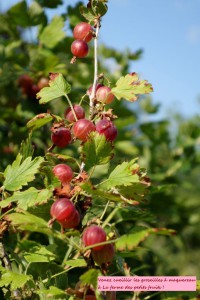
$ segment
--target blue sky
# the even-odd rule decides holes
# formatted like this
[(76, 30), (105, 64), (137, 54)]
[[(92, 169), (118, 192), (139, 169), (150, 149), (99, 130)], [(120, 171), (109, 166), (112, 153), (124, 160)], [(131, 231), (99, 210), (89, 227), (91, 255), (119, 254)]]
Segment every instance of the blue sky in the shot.
[[(198, 100), (200, 92), (200, 0), (109, 0), (108, 5), (109, 9), (103, 20), (100, 35), (100, 40), (109, 46), (122, 50), (128, 48), (133, 52), (140, 48), (144, 50), (141, 60), (132, 63), (130, 71), (139, 73), (142, 79), (146, 79), (151, 82), (154, 88), (153, 98), (155, 103), (161, 103), (161, 109), (160, 115), (169, 117), (176, 112), (180, 113), (186, 117), (190, 117), (194, 114), (198, 114), (200, 107)], [(75, 1), (67, 0), (62, 7), (55, 12), (54, 10), (49, 10), (50, 15), (57, 13), (67, 5), (75, 3)], [(17, 0), (9, 0), (1, 3), (0, 8), (4, 9)]]

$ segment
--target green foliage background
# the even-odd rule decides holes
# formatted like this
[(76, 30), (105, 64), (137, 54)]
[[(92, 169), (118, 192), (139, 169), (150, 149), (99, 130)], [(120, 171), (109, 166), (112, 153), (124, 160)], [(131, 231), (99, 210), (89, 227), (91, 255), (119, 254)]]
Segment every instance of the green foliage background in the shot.
[[(200, 160), (199, 143), (200, 119), (199, 115), (187, 120), (178, 115), (174, 116), (173, 125), (169, 120), (151, 121), (159, 110), (159, 106), (154, 104), (150, 97), (139, 98), (137, 103), (126, 103), (117, 100), (110, 106), (119, 117), (115, 122), (119, 132), (115, 145), (115, 155), (113, 163), (119, 163), (139, 157), (140, 166), (145, 167), (152, 182), (150, 192), (139, 210), (124, 210), (115, 214), (114, 222), (121, 236), (128, 231), (134, 232), (137, 227), (146, 226), (174, 229), (177, 233), (172, 236), (166, 236), (152, 235), (143, 243), (143, 247), (137, 247), (131, 252), (123, 252), (122, 256), (131, 268), (131, 272), (140, 275), (191, 275), (199, 277), (200, 264), (199, 257), (200, 237), (199, 233), (200, 223), (200, 208), (199, 204), (200, 194)], [(70, 30), (64, 33), (63, 28), (67, 26), (71, 29), (84, 18), (79, 13), (80, 2), (75, 2), (74, 6), (68, 6), (61, 16), (55, 16), (52, 20), (48, 20), (46, 13), (46, 7), (55, 8), (62, 2), (58, 0), (50, 1), (36, 0), (28, 7), (25, 1), (19, 2), (5, 13), (0, 15), (0, 152), (0, 171), (3, 172), (7, 165), (12, 163), (18, 154), (21, 142), (26, 139), (28, 135), (27, 122), (37, 114), (49, 111), (62, 116), (67, 105), (65, 100), (56, 100), (44, 105), (40, 105), (35, 97), (31, 98), (23, 94), (18, 84), (19, 77), (24, 74), (29, 74), (36, 84), (41, 77), (48, 77), (49, 72), (61, 72), (72, 86), (70, 97), (73, 103), (78, 102), (93, 82), (93, 48), (90, 44), (90, 53), (87, 58), (80, 60), (74, 65), (69, 64), (71, 57), (70, 46), (73, 39)], [(112, 86), (122, 76), (129, 72), (130, 61), (140, 59), (141, 51), (133, 48), (133, 54), (126, 50), (122, 53), (101, 44), (99, 50), (99, 59), (100, 71), (108, 77)], [(43, 156), (47, 148), (51, 146), (49, 124), (33, 132), (32, 140), (35, 150), (35, 155)], [(59, 152), (64, 155), (78, 157), (78, 151), (73, 145)], [(97, 183), (100, 176), (106, 176), (107, 170), (106, 166), (100, 166), (95, 170), (94, 177)], [(8, 253), (12, 252), (15, 247), (16, 238), (13, 233), (12, 237), (6, 236)], [(29, 249), (31, 243), (37, 254), (37, 245), (33, 242), (24, 240), (20, 247)], [(107, 61), (111, 56), (117, 68), (114, 72), (110, 70)], [(30, 268), (32, 273), (41, 274), (40, 266), (32, 264)], [(36, 36), (30, 42), (29, 33), (30, 28), (37, 30)], [(53, 250), (49, 245), (49, 261), (53, 260), (52, 254)], [(33, 234), (33, 240), (39, 240), (44, 237), (37, 236), (37, 232)], [(48, 264), (43, 264), (42, 272), (48, 272)], [(59, 288), (65, 288), (60, 277)], [(72, 276), (76, 283), (77, 276), (72, 272)], [(44, 261), (46, 254), (43, 248), (42, 255)], [(166, 293), (167, 297), (174, 293)]]

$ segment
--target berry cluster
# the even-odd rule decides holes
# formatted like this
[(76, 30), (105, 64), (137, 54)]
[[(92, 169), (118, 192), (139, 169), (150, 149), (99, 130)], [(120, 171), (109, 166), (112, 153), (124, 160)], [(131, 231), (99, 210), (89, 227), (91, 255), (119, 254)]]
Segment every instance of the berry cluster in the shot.
[[(85, 118), (85, 111), (80, 105), (76, 104), (71, 108), (67, 108), (64, 114), (65, 119), (70, 123), (68, 127), (62, 124), (55, 124), (51, 129), (52, 133), (51, 135), (51, 139), (54, 145), (63, 148), (72, 143), (73, 137), (83, 142), (87, 141), (89, 135), (92, 131), (96, 131), (100, 134), (104, 134), (108, 141), (114, 141), (117, 136), (117, 129), (113, 123), (113, 122), (106, 118), (99, 120), (96, 124), (88, 119)], [(102, 85), (101, 89), (108, 88), (103, 86)]]
[(48, 78), (42, 76), (36, 84), (33, 79), (27, 74), (23, 74), (25, 75), (20, 76), (18, 80), (18, 85), (20, 86), (22, 93), (28, 97), (28, 98), (32, 99), (36, 99), (36, 94), (43, 88), (47, 86), (48, 86), (48, 82), (49, 82)]
[(87, 43), (90, 42), (93, 37), (93, 29), (91, 25), (85, 22), (80, 22), (82, 23), (77, 24), (74, 29), (73, 32), (74, 40), (71, 46), (71, 51), (74, 56), (74, 57), (71, 62), (73, 63), (74, 62), (76, 58), (82, 58), (86, 57), (89, 51), (89, 48)]

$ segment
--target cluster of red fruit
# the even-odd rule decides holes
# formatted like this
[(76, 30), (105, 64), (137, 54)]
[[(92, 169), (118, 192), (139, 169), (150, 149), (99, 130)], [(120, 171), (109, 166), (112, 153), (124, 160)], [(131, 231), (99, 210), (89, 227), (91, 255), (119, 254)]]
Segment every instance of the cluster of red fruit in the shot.
[(43, 88), (47, 86), (48, 86), (48, 82), (49, 82), (48, 78), (42, 76), (36, 84), (33, 79), (27, 74), (23, 74), (25, 75), (20, 76), (18, 80), (18, 85), (19, 85), (21, 89), (23, 94), (27, 96), (28, 98), (32, 99), (36, 99), (36, 94)]
[(74, 56), (78, 58), (82, 58), (86, 57), (89, 51), (89, 48), (87, 43), (90, 42), (93, 37), (94, 33), (93, 29), (91, 25), (85, 22), (82, 22), (78, 24), (74, 27), (73, 34), (75, 40), (72, 44), (71, 47), (71, 51)]
[[(80, 221), (80, 214), (78, 210), (70, 199), (66, 198), (58, 198), (52, 205), (50, 211), (52, 218), (62, 225), (63, 228), (75, 228), (79, 225)], [(86, 228), (83, 233), (82, 240), (85, 247), (104, 242), (106, 241), (106, 234), (104, 230), (100, 227), (96, 225), (92, 225)], [(91, 253), (94, 260), (97, 264), (101, 265), (109, 262), (113, 259), (115, 251), (113, 244), (107, 244), (105, 245), (101, 245), (93, 247)], [(53, 169), (53, 173), (60, 181), (63, 187), (64, 186), (70, 183), (74, 175), (73, 171), (72, 171), (71, 167), (65, 164), (57, 164)]]
[[(85, 118), (85, 111), (79, 104), (73, 105), (73, 111), (71, 108), (67, 108), (64, 114), (65, 118), (68, 122), (73, 124), (72, 129), (64, 126), (56, 125), (51, 129), (52, 133), (51, 135), (51, 139), (54, 145), (62, 148), (66, 146), (71, 143), (72, 139), (72, 135), (83, 142), (87, 140), (88, 136), (92, 131), (96, 131), (100, 134), (105, 135), (106, 139), (111, 142), (114, 141), (117, 136), (117, 129), (113, 123), (113, 122), (106, 118), (100, 120), (95, 124), (91, 121)], [(108, 97), (110, 100), (110, 96), (115, 97), (110, 92), (109, 87), (103, 86), (97, 90), (96, 97), (98, 100), (99, 94), (105, 102)], [(101, 93), (97, 94), (99, 90)], [(101, 96), (104, 95), (104, 99), (103, 96)]]

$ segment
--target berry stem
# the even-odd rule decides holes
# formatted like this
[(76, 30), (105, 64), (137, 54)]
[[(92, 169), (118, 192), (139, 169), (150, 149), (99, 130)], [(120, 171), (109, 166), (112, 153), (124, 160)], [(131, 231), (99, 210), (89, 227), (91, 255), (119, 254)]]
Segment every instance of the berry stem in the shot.
[(66, 98), (71, 109), (73, 114), (76, 121), (78, 121), (77, 117), (72, 104), (67, 94), (65, 94), (65, 98)]
[(94, 75), (93, 86), (92, 91), (90, 97), (90, 117), (91, 121), (93, 119), (94, 111), (94, 102), (96, 87), (98, 79), (98, 38), (100, 26), (100, 21), (98, 18), (96, 26), (96, 34), (94, 38)]

